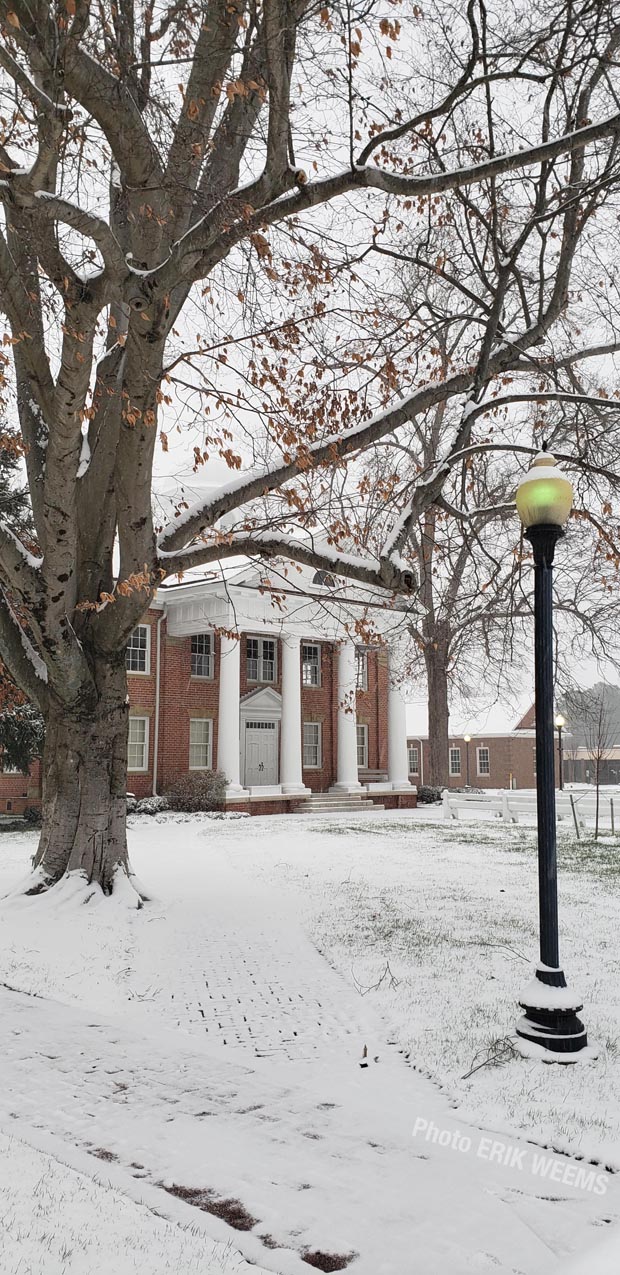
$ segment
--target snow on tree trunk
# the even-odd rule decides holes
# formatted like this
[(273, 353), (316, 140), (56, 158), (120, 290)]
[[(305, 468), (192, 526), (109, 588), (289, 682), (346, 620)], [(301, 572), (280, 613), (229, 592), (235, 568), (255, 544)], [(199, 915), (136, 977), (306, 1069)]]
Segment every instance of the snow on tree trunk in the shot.
[[(80, 710), (71, 712), (52, 701), (46, 717), (46, 736), (43, 759), (43, 821), (39, 845), (34, 861), (35, 875), (29, 893), (38, 893), (57, 883), (67, 874), (80, 873), (89, 884), (98, 885), (107, 896), (117, 889), (125, 890), (131, 878), (128, 858), (126, 828), (126, 792), (128, 711), (125, 669), (117, 660), (115, 664), (100, 664), (96, 678), (100, 693), (95, 709), (88, 702)], [(139, 894), (135, 890), (135, 905), (140, 906)]]
[(447, 662), (445, 650), (441, 645), (430, 645), (424, 651), (427, 678), (429, 747), (428, 756), (428, 765), (425, 777), (427, 784), (434, 786), (446, 786), (448, 782), (449, 720)]

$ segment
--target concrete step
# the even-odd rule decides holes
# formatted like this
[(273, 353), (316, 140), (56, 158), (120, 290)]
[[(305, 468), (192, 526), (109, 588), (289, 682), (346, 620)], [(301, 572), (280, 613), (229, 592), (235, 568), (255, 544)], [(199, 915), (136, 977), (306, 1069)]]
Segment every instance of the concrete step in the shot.
[(297, 808), (300, 812), (311, 813), (345, 811), (367, 811), (371, 809), (378, 808), (372, 800), (365, 794), (327, 794), (316, 794), (304, 800)]
[(324, 806), (313, 803), (309, 803), (307, 806), (301, 805), (296, 809), (296, 813), (320, 814), (324, 814), (328, 815), (342, 812), (350, 814), (364, 814), (371, 810), (385, 810), (384, 805), (377, 803), (370, 802), (353, 804), (339, 803), (332, 803)]
[(344, 802), (348, 804), (359, 805), (368, 805), (371, 801), (370, 795), (365, 794), (361, 795), (344, 793), (342, 794), (316, 794), (311, 797), (305, 798), (305, 803), (309, 805), (313, 805), (317, 804), (326, 805), (340, 804)]

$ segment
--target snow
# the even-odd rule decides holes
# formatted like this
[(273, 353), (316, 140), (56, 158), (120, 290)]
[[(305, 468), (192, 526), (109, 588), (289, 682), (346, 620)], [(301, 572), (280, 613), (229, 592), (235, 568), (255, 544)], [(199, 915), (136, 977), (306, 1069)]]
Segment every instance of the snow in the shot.
[(524, 1006), (541, 1009), (553, 1009), (562, 1010), (579, 1009), (583, 1003), (583, 998), (579, 997), (571, 987), (555, 987), (542, 983), (535, 977), (519, 992), (519, 1003)]
[(91, 458), (91, 451), (89, 442), (87, 432), (83, 432), (80, 457), (76, 477), (78, 480), (84, 477), (88, 470)]
[(149, 1275), (202, 1275), (206, 1270), (222, 1275), (261, 1275), (261, 1269), (239, 1261), (227, 1246), (197, 1231), (194, 1219), (167, 1220), (154, 1210), (162, 1203), (145, 1199), (146, 1191), (136, 1191), (136, 1201), (127, 1192), (125, 1182), (120, 1190), (114, 1186), (108, 1166), (102, 1163), (95, 1177), (87, 1159), (29, 1129), (23, 1137), (0, 1132), (0, 1197), (2, 1201), (2, 1233), (0, 1237), (0, 1258), (4, 1275), (23, 1275), (30, 1271), (42, 1275), (102, 1275), (143, 1275), (147, 1254)]
[(4, 520), (0, 520), (0, 527), (4, 535), (8, 537), (20, 555), (29, 566), (34, 570), (39, 570), (43, 562), (43, 558), (32, 554), (27, 549)]
[[(481, 1050), (514, 1031), (519, 989), (536, 959), (535, 857), (532, 831), (487, 824), (443, 825), (434, 809), (414, 812), (218, 820), (203, 816), (136, 818), (130, 828), (132, 863), (151, 899), (139, 912), (95, 894), (85, 907), (83, 883), (72, 881), (45, 896), (5, 900), (0, 909), (1, 1008), (4, 1026), (0, 1122), (3, 1186), (10, 1205), (0, 1243), (12, 1245), (0, 1266), (9, 1275), (33, 1268), (45, 1275), (206, 1270), (245, 1272), (247, 1262), (282, 1275), (303, 1274), (314, 1251), (348, 1256), (351, 1275), (466, 1275), (487, 1270), (536, 1275), (593, 1246), (607, 1220), (620, 1217), (620, 1160), (620, 1072), (616, 951), (618, 887), (611, 842), (598, 853), (563, 841), (561, 880), (563, 957), (569, 982), (583, 987), (587, 1027), (601, 1047), (600, 1060), (567, 1070), (508, 1055), (501, 1065), (471, 1071)], [(0, 846), (0, 890), (10, 892), (27, 870), (35, 834), (4, 834)], [(232, 1228), (230, 1201), (241, 1201), (250, 1230)], [(30, 1214), (28, 1199), (33, 1182), (43, 1183)], [(74, 1254), (63, 1266), (62, 1243)]]

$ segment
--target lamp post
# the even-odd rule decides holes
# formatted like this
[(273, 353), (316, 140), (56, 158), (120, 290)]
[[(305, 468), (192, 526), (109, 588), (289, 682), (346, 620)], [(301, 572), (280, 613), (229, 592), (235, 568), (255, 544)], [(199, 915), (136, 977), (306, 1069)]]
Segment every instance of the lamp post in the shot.
[(471, 741), (471, 736), (468, 734), (464, 735), (464, 740), (466, 747), (466, 786), (469, 787), (470, 785), (470, 768), (469, 749), (469, 745)]
[(533, 550), (535, 579), (535, 689), (540, 959), (534, 977), (518, 1001), (524, 1012), (517, 1024), (517, 1036), (569, 1061), (587, 1045), (586, 1029), (576, 1014), (583, 1008), (579, 998), (569, 993), (559, 957), (553, 703), (553, 610), (552, 577), (555, 548), (572, 507), (572, 486), (557, 466), (553, 456), (542, 450), (519, 485), (516, 495), (517, 510)]
[(555, 724), (558, 734), (558, 756), (559, 778), (559, 787), (561, 791), (564, 787), (563, 770), (563, 729), (566, 723), (564, 717), (559, 713), (555, 718)]

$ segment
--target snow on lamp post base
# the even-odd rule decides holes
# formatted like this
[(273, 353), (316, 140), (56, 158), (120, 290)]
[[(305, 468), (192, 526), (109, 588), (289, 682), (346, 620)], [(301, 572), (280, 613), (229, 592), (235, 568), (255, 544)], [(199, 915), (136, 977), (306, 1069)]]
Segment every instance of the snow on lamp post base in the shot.
[(516, 1029), (519, 1039), (546, 1050), (548, 1057), (570, 1061), (587, 1047), (587, 1032), (577, 1015), (582, 1007), (580, 999), (569, 992), (559, 957), (553, 694), (553, 564), (555, 549), (572, 506), (572, 486), (558, 468), (553, 457), (544, 451), (535, 460), (519, 486), (516, 498), (517, 508), (533, 551), (535, 579), (534, 614), (537, 815), (540, 942), (540, 960), (534, 978), (518, 1001), (525, 1013), (518, 1021)]
[(578, 1055), (587, 1045), (587, 1035), (586, 1030), (578, 1015), (582, 1008), (581, 998), (568, 989), (563, 971), (559, 969), (553, 969), (539, 963), (534, 978), (521, 994), (519, 1004), (525, 1013), (517, 1022), (517, 1035), (523, 1040), (559, 1055)]

